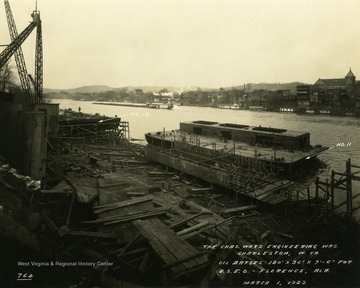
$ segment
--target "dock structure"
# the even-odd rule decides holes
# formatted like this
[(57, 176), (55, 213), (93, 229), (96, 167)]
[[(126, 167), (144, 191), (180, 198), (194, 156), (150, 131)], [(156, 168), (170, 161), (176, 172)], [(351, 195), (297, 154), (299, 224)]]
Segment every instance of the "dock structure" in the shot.
[(95, 115), (83, 114), (79, 112), (67, 111), (64, 115), (60, 116), (58, 123), (58, 133), (49, 136), (50, 143), (55, 140), (63, 139), (63, 141), (70, 141), (71, 143), (80, 142), (85, 146), (85, 143), (89, 142), (94, 143), (102, 143), (106, 142), (111, 143), (116, 143), (123, 139), (129, 139), (130, 135), (129, 123), (125, 121), (121, 121), (121, 117), (111, 117)]
[[(346, 205), (345, 215), (350, 218), (352, 218), (355, 211), (360, 210), (360, 206), (353, 208), (353, 200), (360, 196), (360, 192), (353, 194), (352, 181), (360, 181), (359, 173), (360, 175), (360, 166), (352, 164), (350, 158), (346, 162), (346, 168), (343, 173), (335, 172), (333, 169), (331, 172), (331, 179), (326, 179), (326, 181), (321, 181), (317, 176), (315, 183), (315, 198), (319, 198), (322, 191), (323, 193), (323, 197), (325, 200), (326, 206), (326, 210), (331, 212), (333, 214), (345, 205)], [(345, 193), (345, 200), (340, 203), (335, 203), (335, 193)]]

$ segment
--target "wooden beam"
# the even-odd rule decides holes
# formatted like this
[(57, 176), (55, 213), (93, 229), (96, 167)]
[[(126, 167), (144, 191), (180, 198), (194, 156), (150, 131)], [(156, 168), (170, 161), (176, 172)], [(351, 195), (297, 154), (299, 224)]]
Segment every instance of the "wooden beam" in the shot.
[(93, 207), (94, 213), (97, 214), (120, 208), (121, 208), (137, 204), (153, 200), (151, 196), (143, 196), (145, 197), (141, 197), (134, 199), (123, 201), (121, 201), (114, 203), (98, 206)]
[(351, 176), (351, 179), (355, 181), (360, 181), (360, 177), (358, 176)]
[(139, 240), (141, 235), (140, 233), (136, 233), (138, 234), (132, 239), (134, 240), (129, 241), (125, 246), (121, 248), (111, 252), (111, 254), (119, 254), (123, 253), (131, 246), (138, 241), (138, 238)]
[(117, 236), (113, 234), (104, 233), (100, 232), (86, 231), (71, 231), (65, 234), (66, 235), (75, 236), (86, 237), (103, 238), (107, 238), (112, 239), (117, 238)]
[(209, 221), (205, 221), (203, 222), (202, 222), (186, 229), (180, 231), (176, 233), (178, 236), (182, 236), (190, 233), (201, 228), (210, 224)]
[(109, 223), (113, 221), (120, 221), (117, 223), (123, 222), (127, 222), (136, 219), (146, 218), (146, 216), (153, 216), (158, 215), (165, 214), (167, 209), (169, 208), (154, 208), (154, 209), (138, 212), (133, 213), (126, 215), (118, 215), (106, 217), (94, 220), (82, 221), (82, 224), (103, 224), (108, 222)]
[(175, 176), (176, 174), (177, 173), (169, 172), (163, 172), (153, 171), (149, 171), (148, 174), (148, 176)]
[(254, 205), (248, 205), (250, 206), (246, 206), (231, 208), (226, 209), (221, 213), (226, 214), (234, 213), (241, 212), (249, 210), (254, 209), (258, 206)]
[(166, 214), (166, 210), (168, 209), (159, 209), (158, 211), (144, 214), (137, 215), (130, 217), (128, 217), (111, 221), (109, 222), (105, 222), (104, 225), (105, 226), (111, 225), (128, 222), (140, 219), (142, 219), (150, 217), (162, 215)]
[(146, 265), (148, 261), (150, 255), (150, 251), (148, 249), (144, 256), (140, 265), (139, 270), (140, 272), (144, 272), (146, 267)]
[[(169, 226), (172, 230), (173, 229), (177, 228), (185, 224), (189, 221), (194, 219), (202, 215), (203, 213), (204, 215), (204, 212), (200, 212), (196, 214), (179, 221)], [(213, 214), (212, 212), (209, 213)]]
[(75, 191), (73, 191), (73, 194), (72, 192), (70, 203), (68, 212), (65, 226), (68, 227), (70, 219), (71, 214), (74, 201), (75, 197)]
[(101, 189), (113, 187), (115, 186), (120, 188), (121, 187), (128, 187), (130, 186), (129, 183), (125, 182), (120, 182), (116, 183), (113, 183), (105, 184), (98, 187)]
[(73, 193), (73, 190), (68, 190), (56, 189), (48, 190), (44, 189), (46, 190), (41, 190), (41, 193), (44, 194), (69, 194), (69, 195)]

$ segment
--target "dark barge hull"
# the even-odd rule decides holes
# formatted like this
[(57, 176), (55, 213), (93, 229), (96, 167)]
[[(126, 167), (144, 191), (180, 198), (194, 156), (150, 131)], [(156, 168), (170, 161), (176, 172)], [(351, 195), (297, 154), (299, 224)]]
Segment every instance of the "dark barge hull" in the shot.
[(288, 194), (286, 190), (294, 183), (290, 181), (299, 173), (310, 170), (313, 166), (316, 156), (329, 148), (320, 146), (312, 147), (310, 143), (310, 134), (305, 132), (289, 131), (283, 129), (260, 127), (252, 127), (230, 123), (220, 124), (216, 122), (202, 121), (180, 123), (180, 130), (164, 131), (144, 134), (147, 141), (146, 155), (149, 160), (153, 161), (234, 191), (238, 194), (244, 195), (269, 204), (277, 204), (287, 200)]

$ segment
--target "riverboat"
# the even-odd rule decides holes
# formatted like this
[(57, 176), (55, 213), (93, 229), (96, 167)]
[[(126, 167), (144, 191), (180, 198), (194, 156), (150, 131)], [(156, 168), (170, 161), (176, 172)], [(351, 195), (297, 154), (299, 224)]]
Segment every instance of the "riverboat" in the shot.
[(253, 127), (246, 125), (198, 120), (200, 121), (183, 122), (179, 124), (181, 129), (146, 133), (145, 137), (148, 143), (146, 153), (148, 159), (183, 172), (246, 195), (272, 204), (284, 201), (287, 197), (266, 199), (265, 195), (270, 196), (269, 191), (274, 192), (288, 187), (293, 184), (292, 181), (298, 173), (313, 165), (315, 157), (329, 148), (318, 145), (314, 146), (310, 145), (310, 133), (306, 132), (290, 131), (286, 129), (259, 126)]
[(235, 103), (236, 104), (228, 105), (218, 105), (217, 108), (222, 109), (230, 109), (237, 110), (241, 109), (240, 105)]
[(168, 103), (155, 102), (139, 103), (118, 102), (93, 102), (93, 104), (101, 105), (120, 106), (130, 107), (143, 108), (151, 108), (162, 109), (166, 109), (170, 110), (173, 109), (174, 105), (170, 100)]
[(147, 108), (164, 109), (172, 109), (174, 107), (173, 103), (169, 101), (168, 103), (152, 102), (147, 103), (145, 104)]

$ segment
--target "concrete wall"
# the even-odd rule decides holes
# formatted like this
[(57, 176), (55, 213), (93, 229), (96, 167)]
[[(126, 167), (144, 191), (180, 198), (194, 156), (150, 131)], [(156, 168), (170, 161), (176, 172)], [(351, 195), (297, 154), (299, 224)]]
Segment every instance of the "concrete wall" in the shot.
[(21, 171), (24, 175), (28, 175), (35, 179), (40, 180), (45, 176), (46, 168), (47, 137), (46, 130), (46, 118), (44, 112), (20, 111), (18, 114), (18, 129), (19, 135), (18, 140), (20, 144), (20, 149), (19, 153), (21, 156), (21, 163), (19, 164)]
[(15, 95), (7, 93), (0, 93), (0, 153), (11, 166), (20, 170), (22, 174), (27, 175), (39, 180), (45, 175), (47, 142), (47, 130), (49, 126), (49, 133), (56, 133), (58, 129), (58, 122), (59, 104), (37, 104), (31, 107), (27, 110), (23, 110), (23, 107), (20, 95)]
[(14, 96), (10, 94), (6, 94), (4, 95), (0, 95), (0, 153), (11, 166), (15, 167), (18, 162), (18, 156), (16, 152), (18, 143), (17, 140), (17, 116), (19, 111), (22, 110), (22, 104), (14, 101)]
[(46, 116), (46, 121), (47, 133), (50, 134), (56, 135), (59, 129), (59, 104), (53, 103), (43, 103), (39, 104), (34, 104), (32, 107), (32, 111), (39, 112), (44, 112)]

